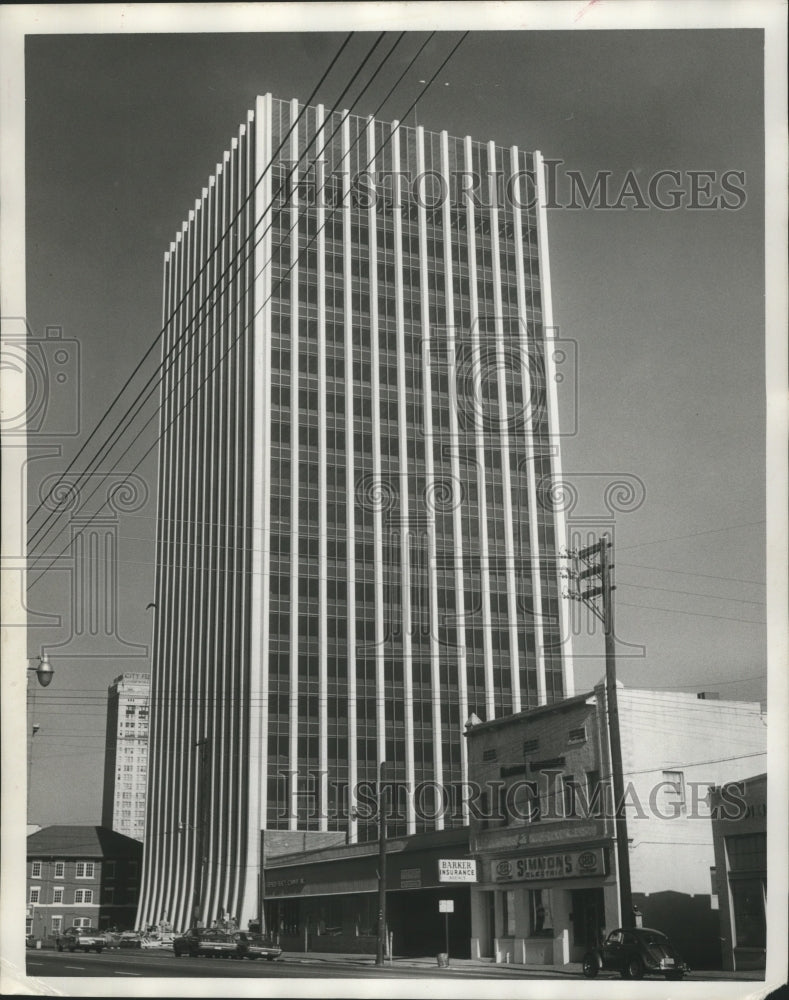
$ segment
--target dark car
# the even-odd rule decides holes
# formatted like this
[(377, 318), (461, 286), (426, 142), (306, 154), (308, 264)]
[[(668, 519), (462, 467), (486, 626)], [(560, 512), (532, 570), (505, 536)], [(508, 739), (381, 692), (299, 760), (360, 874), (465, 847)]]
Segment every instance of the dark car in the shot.
[(647, 973), (661, 975), (668, 979), (681, 979), (690, 969), (664, 933), (654, 929), (646, 928), (620, 929), (612, 931), (601, 946), (588, 952), (583, 959), (583, 973), (588, 978), (594, 978), (601, 971), (618, 971), (624, 979), (640, 979)]
[(173, 940), (173, 950), (176, 957), (187, 955), (194, 957), (201, 955), (212, 957), (224, 957), (235, 958), (239, 957), (239, 951), (237, 943), (232, 935), (213, 929), (195, 927), (188, 930), (183, 934), (176, 936)]
[(277, 945), (267, 940), (261, 935), (245, 932), (239, 932), (234, 935), (238, 949), (239, 957), (253, 960), (263, 957), (272, 962), (281, 955), (282, 949)]
[(57, 950), (61, 952), (65, 949), (71, 952), (82, 949), (86, 952), (94, 950), (99, 954), (107, 944), (105, 936), (98, 929), (91, 927), (69, 927), (60, 935), (56, 939)]

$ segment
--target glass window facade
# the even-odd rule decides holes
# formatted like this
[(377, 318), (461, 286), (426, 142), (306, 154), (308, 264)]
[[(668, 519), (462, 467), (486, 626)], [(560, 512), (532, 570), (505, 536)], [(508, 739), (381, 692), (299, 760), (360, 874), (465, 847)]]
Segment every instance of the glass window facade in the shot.
[[(160, 568), (151, 714), (151, 788), (168, 788), (153, 805), (145, 842), (184, 822), (195, 832), (151, 850), (160, 867), (192, 869), (204, 835), (217, 862), (207, 877), (233, 910), (240, 890), (225, 871), (243, 870), (258, 828), (349, 832), (351, 840), (377, 837), (378, 821), (365, 807), (384, 759), (386, 780), (396, 791), (390, 834), (407, 834), (464, 823), (465, 722), (473, 712), (483, 720), (565, 697), (571, 671), (557, 569), (557, 513), (538, 504), (535, 483), (552, 473), (557, 452), (544, 328), (544, 250), (535, 200), (512, 197), (518, 178), (534, 176), (533, 154), (267, 98), (258, 105), (166, 259), (166, 355), (185, 345), (166, 386), (160, 498)], [(140, 913), (163, 908), (152, 880)], [(209, 745), (203, 777), (192, 745), (203, 736)], [(211, 819), (202, 821), (199, 800), (210, 795)]]

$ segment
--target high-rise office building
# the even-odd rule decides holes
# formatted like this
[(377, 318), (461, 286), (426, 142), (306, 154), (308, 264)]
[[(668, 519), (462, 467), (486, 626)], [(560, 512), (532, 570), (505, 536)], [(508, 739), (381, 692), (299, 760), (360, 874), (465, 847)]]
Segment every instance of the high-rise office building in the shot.
[(259, 98), (165, 255), (158, 541), (151, 739), (151, 780), (140, 923), (166, 916), (176, 925), (228, 911), (243, 921), (258, 912), (260, 829), (346, 831), (350, 841), (378, 835), (370, 805), (380, 761), (397, 789), (390, 833), (411, 834), (465, 822), (467, 770), (464, 725), (472, 713), (485, 720), (572, 695), (572, 667), (556, 564), (565, 526), (543, 494), (559, 464), (555, 375), (542, 162), (537, 154), (266, 97)]
[(102, 826), (138, 840), (143, 840), (145, 829), (150, 694), (150, 674), (136, 673), (123, 673), (114, 679), (108, 690), (108, 699), (102, 815)]

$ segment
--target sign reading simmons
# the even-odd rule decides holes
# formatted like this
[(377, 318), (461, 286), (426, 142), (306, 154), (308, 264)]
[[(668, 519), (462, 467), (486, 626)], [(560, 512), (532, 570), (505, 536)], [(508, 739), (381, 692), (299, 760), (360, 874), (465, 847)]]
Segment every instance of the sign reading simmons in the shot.
[(492, 882), (502, 882), (557, 879), (606, 874), (604, 852), (602, 847), (574, 852), (560, 852), (508, 859), (495, 860), (491, 862)]

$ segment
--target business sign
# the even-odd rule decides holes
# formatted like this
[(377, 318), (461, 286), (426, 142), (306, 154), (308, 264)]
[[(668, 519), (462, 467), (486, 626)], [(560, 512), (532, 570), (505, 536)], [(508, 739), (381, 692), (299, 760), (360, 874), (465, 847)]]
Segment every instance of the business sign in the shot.
[(438, 859), (438, 870), (439, 882), (477, 882), (477, 862), (474, 860), (460, 859)]
[(454, 913), (454, 900), (449, 900), (439, 900), (439, 912), (446, 913)]
[(605, 857), (603, 849), (598, 847), (581, 851), (557, 852), (491, 861), (491, 877), (494, 882), (513, 882), (564, 879), (605, 874)]
[(400, 874), (400, 889), (417, 889), (422, 887), (421, 868), (415, 868), (401, 869)]

